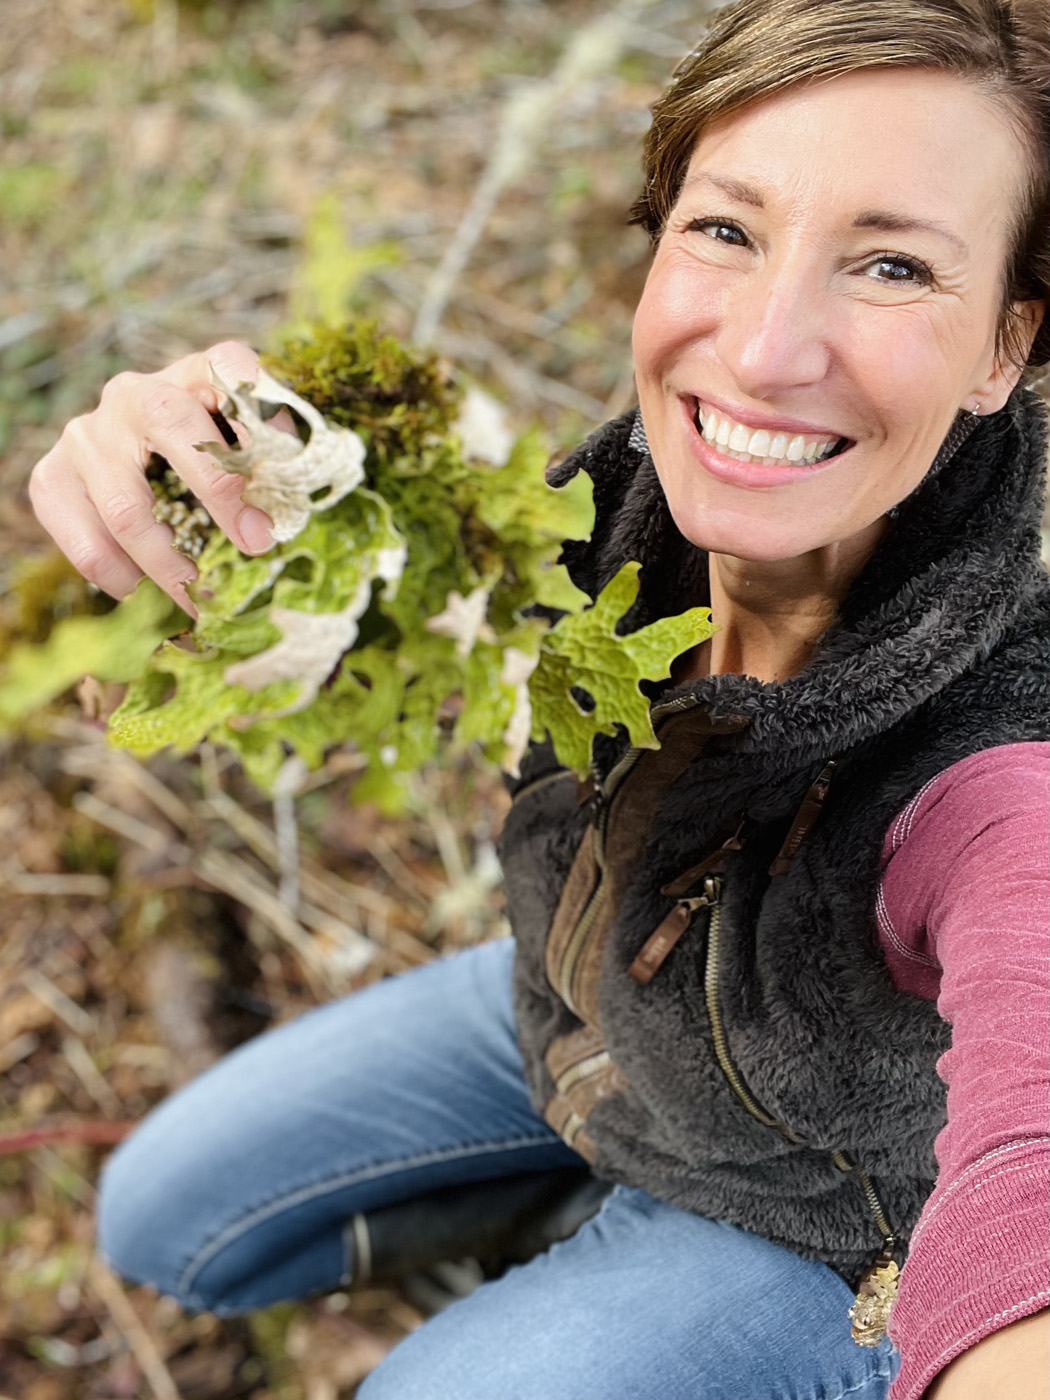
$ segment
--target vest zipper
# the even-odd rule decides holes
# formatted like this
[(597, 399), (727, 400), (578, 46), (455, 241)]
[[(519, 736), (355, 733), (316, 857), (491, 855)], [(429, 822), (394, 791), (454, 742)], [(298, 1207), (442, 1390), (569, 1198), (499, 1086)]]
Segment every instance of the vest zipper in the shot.
[(708, 875), (704, 881), (705, 902), (710, 910), (704, 980), (705, 1000), (711, 1028), (716, 1056), (727, 1080), (740, 1101), (751, 1115), (764, 1125), (776, 1129), (791, 1143), (801, 1143), (802, 1139), (758, 1104), (744, 1083), (730, 1057), (718, 997), (718, 988), (722, 907), (721, 903), (722, 881), (718, 875)]
[[(575, 1015), (580, 1016), (575, 996), (576, 971), (589, 936), (597, 922), (607, 897), (607, 887), (605, 883), (604, 845), (611, 803), (618, 788), (648, 749), (631, 745), (611, 770), (602, 785), (599, 774), (593, 769), (595, 810), (592, 841), (597, 873), (596, 884), (566, 945), (566, 949), (557, 976), (557, 991), (563, 1001)], [(681, 711), (694, 708), (700, 703), (696, 696), (686, 695), (651, 708), (652, 723)]]
[[(852, 1324), (852, 1337), (859, 1345), (876, 1346), (885, 1333), (890, 1311), (897, 1292), (899, 1268), (893, 1256), (897, 1240), (882, 1203), (869, 1176), (847, 1151), (831, 1151), (832, 1162), (840, 1170), (853, 1174), (861, 1186), (876, 1226), (883, 1238), (883, 1246), (875, 1261), (862, 1277), (854, 1303), (848, 1311)], [(708, 875), (704, 881), (705, 901), (710, 910), (704, 980), (705, 998), (716, 1056), (729, 1085), (748, 1112), (761, 1123), (776, 1130), (792, 1144), (806, 1145), (804, 1139), (762, 1107), (752, 1095), (730, 1057), (718, 995), (721, 944), (722, 880), (719, 875)]]
[(611, 1054), (607, 1051), (598, 1051), (565, 1070), (555, 1081), (555, 1089), (560, 1094), (564, 1094), (581, 1082), (601, 1072), (611, 1064)]

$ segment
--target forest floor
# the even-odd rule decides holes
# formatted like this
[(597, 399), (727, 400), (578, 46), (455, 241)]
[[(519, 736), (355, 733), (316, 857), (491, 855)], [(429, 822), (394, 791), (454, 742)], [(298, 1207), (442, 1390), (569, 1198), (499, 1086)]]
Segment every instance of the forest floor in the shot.
[[(505, 402), (516, 426), (541, 422), (558, 448), (631, 403), (630, 315), (648, 265), (645, 236), (627, 226), (649, 103), (695, 33), (704, 4), (658, 0), (195, 0), (3, 0), (0, 68), (0, 640), (21, 625), (11, 600), (20, 569), (50, 549), (25, 498), (28, 472), (70, 417), (92, 407), (106, 378), (121, 369), (154, 370), (184, 353), (233, 336), (261, 347), (317, 294), (302, 269), (309, 239), (334, 222), (346, 233), (340, 273), (349, 308), (406, 337), (418, 331)], [(141, 764), (107, 747), (91, 715), (90, 686), (0, 745), (0, 1400), (345, 1400), (389, 1346), (422, 1318), (401, 1289), (373, 1288), (270, 1309), (243, 1321), (189, 1315), (145, 1289), (123, 1287), (92, 1253), (97, 1177), (111, 1145), (157, 1101), (239, 1042), (322, 1001), (505, 930), (494, 844), (506, 803), (499, 779), (467, 761), (422, 776), (408, 816), (394, 821), (348, 803), (355, 756), (337, 752), (295, 802), (301, 888), (315, 915), (307, 941), (281, 898), (289, 811), (272, 809), (219, 752)], [(78, 584), (56, 566), (47, 606), (58, 614)], [(451, 245), (464, 253), (455, 276), (439, 272)]]

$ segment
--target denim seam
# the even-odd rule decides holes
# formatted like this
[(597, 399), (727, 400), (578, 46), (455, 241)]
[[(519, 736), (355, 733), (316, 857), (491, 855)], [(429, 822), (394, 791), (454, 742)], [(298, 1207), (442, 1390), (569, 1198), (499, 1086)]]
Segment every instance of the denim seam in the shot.
[(208, 1303), (192, 1290), (194, 1281), (205, 1266), (227, 1247), (256, 1225), (285, 1210), (346, 1186), (377, 1179), (389, 1173), (462, 1157), (467, 1158), (498, 1150), (514, 1150), (550, 1141), (549, 1135), (545, 1133), (529, 1137), (496, 1140), (394, 1159), (318, 1181), (288, 1194), (274, 1199), (227, 1226), (189, 1259), (177, 1281), (176, 1290), (193, 1307), (207, 1310)]
[(890, 1371), (880, 1369), (873, 1372), (857, 1384), (837, 1393), (834, 1397), (829, 1397), (829, 1400), (844, 1400), (844, 1397), (853, 1394), (867, 1386), (874, 1380), (889, 1379)]

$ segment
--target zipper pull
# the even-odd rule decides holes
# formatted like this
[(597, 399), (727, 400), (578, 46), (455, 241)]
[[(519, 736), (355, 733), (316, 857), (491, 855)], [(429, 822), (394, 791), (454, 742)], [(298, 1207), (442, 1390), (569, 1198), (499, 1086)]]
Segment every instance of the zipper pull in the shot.
[(794, 859), (803, 843), (821, 816), (833, 776), (838, 766), (838, 759), (833, 759), (828, 762), (808, 789), (777, 856), (769, 869), (769, 876), (782, 876), (788, 873)]
[(704, 891), (700, 896), (678, 898), (674, 907), (650, 936), (628, 969), (630, 975), (642, 985), (647, 985), (689, 927), (698, 908), (714, 906), (721, 894), (721, 880), (716, 876), (708, 876), (704, 882)]
[(853, 1304), (847, 1312), (852, 1324), (851, 1333), (854, 1342), (861, 1346), (872, 1347), (878, 1345), (886, 1333), (890, 1314), (898, 1293), (900, 1270), (893, 1256), (895, 1241), (892, 1236), (886, 1238), (883, 1249), (875, 1262), (862, 1278)]
[(854, 1302), (847, 1313), (852, 1323), (851, 1336), (859, 1346), (875, 1347), (886, 1334), (890, 1314), (898, 1292), (900, 1269), (894, 1257), (897, 1241), (882, 1204), (869, 1177), (851, 1152), (840, 1149), (831, 1153), (833, 1164), (841, 1171), (854, 1174), (861, 1185), (878, 1228), (883, 1237), (883, 1247), (875, 1261), (862, 1277)]
[(722, 844), (718, 849), (662, 887), (660, 893), (674, 897), (684, 895), (697, 884), (702, 877), (713, 874), (722, 874), (725, 870), (729, 855), (743, 849), (746, 818), (742, 818), (734, 831)]

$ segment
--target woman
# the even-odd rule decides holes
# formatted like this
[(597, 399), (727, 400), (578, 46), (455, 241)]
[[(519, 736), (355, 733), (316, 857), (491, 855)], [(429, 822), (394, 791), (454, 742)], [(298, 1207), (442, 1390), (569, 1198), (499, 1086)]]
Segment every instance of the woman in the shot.
[[(636, 624), (708, 600), (720, 629), (654, 698), (658, 752), (605, 743), (588, 801), (541, 747), (532, 752), (503, 836), (503, 859), (518, 956), (498, 942), (377, 986), (248, 1044), (160, 1108), (115, 1156), (102, 1183), (101, 1247), (129, 1278), (152, 1281), (190, 1306), (228, 1313), (344, 1283), (363, 1268), (369, 1212), (436, 1187), (587, 1161), (617, 1186), (578, 1233), (443, 1312), (397, 1348), (361, 1388), (366, 1400), (603, 1400), (874, 1396), (905, 1400), (1047, 1395), (1044, 994), (1038, 980), (1046, 901), (1047, 601), (1037, 553), (1044, 422), (1022, 370), (1046, 360), (1045, 6), (1027, 0), (745, 0), (722, 16), (655, 109), (638, 216), (653, 236), (656, 254), (634, 327), (640, 411), (601, 429), (561, 469), (592, 474), (599, 516), (592, 541), (566, 549), (570, 570), (592, 594), (630, 557), (644, 564)], [(254, 357), (227, 344), (152, 376), (120, 375), (35, 470), (31, 494), (40, 519), (89, 578), (119, 596), (145, 571), (181, 600), (191, 571), (153, 520), (141, 466), (151, 448), (167, 456), (246, 552), (265, 548), (265, 518), (240, 508), (236, 480), (203, 465), (191, 445), (211, 435), (209, 361), (225, 380), (250, 378)], [(908, 1255), (887, 1336), (878, 1316)]]

